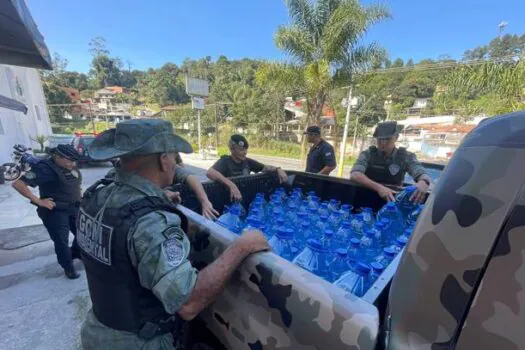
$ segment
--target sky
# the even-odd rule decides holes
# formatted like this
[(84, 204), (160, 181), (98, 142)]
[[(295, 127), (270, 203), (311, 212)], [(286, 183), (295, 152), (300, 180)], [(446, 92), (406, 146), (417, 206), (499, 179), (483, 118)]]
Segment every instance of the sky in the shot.
[[(74, 0), (25, 0), (51, 52), (56, 52), (69, 60), (68, 70), (87, 72), (91, 61), (88, 46), (90, 39), (102, 35), (107, 41), (111, 55), (120, 57), (124, 63), (130, 61), (132, 69), (158, 68), (168, 61), (179, 64), (186, 58), (196, 59), (207, 56), (214, 58), (224, 55), (231, 59), (248, 58), (279, 60), (288, 58), (276, 48), (273, 39), (278, 26), (287, 24), (289, 20), (284, 0)], [(374, 41), (386, 48), (391, 59), (399, 58), (417, 60), (448, 55), (453, 58), (460, 58), (464, 51), (487, 43), (498, 34), (498, 24), (503, 21), (509, 23), (504, 32), (514, 34), (525, 34), (525, 0), (389, 0), (381, 2), (389, 7), (392, 18), (374, 26), (365, 37), (366, 42)], [(378, 2), (369, 0), (361, 0), (366, 4)]]

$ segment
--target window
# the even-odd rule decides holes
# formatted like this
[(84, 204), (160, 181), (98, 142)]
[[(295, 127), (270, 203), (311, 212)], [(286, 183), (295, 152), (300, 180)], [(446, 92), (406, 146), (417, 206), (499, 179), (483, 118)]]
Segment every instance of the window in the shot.
[(42, 120), (41, 115), (39, 109), (37, 105), (35, 105), (35, 112), (38, 120)]

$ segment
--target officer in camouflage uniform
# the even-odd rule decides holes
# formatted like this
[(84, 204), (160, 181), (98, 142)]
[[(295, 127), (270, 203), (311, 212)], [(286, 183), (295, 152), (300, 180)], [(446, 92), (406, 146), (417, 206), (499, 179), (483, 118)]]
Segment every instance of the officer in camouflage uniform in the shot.
[(377, 126), (373, 136), (377, 139), (377, 147), (372, 145), (369, 149), (362, 152), (351, 170), (351, 179), (356, 182), (377, 192), (379, 196), (386, 200), (391, 201), (395, 200), (395, 191), (383, 185), (391, 185), (402, 186), (406, 172), (410, 174), (416, 183), (416, 189), (411, 199), (417, 202), (422, 202), (430, 184), (431, 179), (417, 159), (415, 154), (407, 150), (403, 147), (397, 148), (395, 144), (398, 138), (399, 134), (397, 122), (393, 121), (390, 121), (381, 123)]
[[(37, 212), (52, 239), (58, 262), (64, 270), (66, 277), (73, 279), (80, 277), (73, 264), (73, 259), (81, 257), (75, 238), (70, 249), (69, 244), (69, 231), (76, 235), (75, 223), (81, 196), (81, 190), (82, 176), (76, 165), (79, 155), (71, 145), (61, 144), (51, 150), (51, 157), (40, 161), (32, 166), (31, 170), (12, 184), (19, 193), (30, 200), (37, 208)], [(28, 186), (39, 187), (39, 197), (34, 195)]]
[(81, 341), (84, 349), (163, 349), (183, 348), (176, 331), (184, 320), (191, 320), (220, 294), (233, 272), (248, 255), (268, 248), (267, 241), (259, 231), (249, 231), (241, 236), (212, 263), (198, 272), (189, 261), (190, 243), (185, 233), (186, 219), (172, 203), (173, 193), (162, 189), (172, 184), (176, 169), (175, 152), (192, 153), (192, 148), (185, 140), (174, 134), (170, 123), (162, 120), (150, 119), (125, 121), (99, 135), (89, 147), (90, 156), (95, 159), (102, 160), (120, 157), (121, 163), (114, 180), (102, 179), (85, 192), (77, 222), (77, 237), (85, 267), (92, 304), (81, 330)]

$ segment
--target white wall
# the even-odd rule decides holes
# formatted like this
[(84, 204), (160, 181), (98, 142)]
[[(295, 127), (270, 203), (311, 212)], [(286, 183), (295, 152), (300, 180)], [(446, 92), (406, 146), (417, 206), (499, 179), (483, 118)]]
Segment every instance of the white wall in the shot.
[(0, 107), (0, 164), (11, 161), (12, 146), (17, 143), (34, 148), (38, 148), (39, 144), (31, 140), (36, 138), (37, 135), (51, 135), (52, 132), (40, 77), (36, 69), (23, 67), (4, 65), (0, 65), (0, 94), (19, 101), (23, 103), (28, 107), (28, 111), (26, 115), (22, 113)]

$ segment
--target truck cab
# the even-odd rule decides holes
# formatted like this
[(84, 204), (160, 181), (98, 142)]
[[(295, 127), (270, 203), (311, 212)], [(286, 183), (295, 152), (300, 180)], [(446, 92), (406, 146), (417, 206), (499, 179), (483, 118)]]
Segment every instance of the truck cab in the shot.
[[(521, 329), (525, 316), (525, 271), (524, 267), (525, 231), (525, 193), (523, 187), (525, 168), (525, 111), (487, 119), (466, 136), (430, 194), (407, 245), (363, 297), (359, 298), (281, 258), (272, 252), (258, 253), (246, 259), (217, 300), (201, 313), (193, 328), (193, 344), (204, 343), (214, 349), (495, 349), (517, 349), (525, 347), (525, 336)], [(198, 202), (186, 187), (177, 187), (184, 200), (181, 209), (190, 221), (189, 235), (193, 245), (191, 258), (195, 267), (202, 268), (214, 260), (236, 237), (234, 233), (198, 215)], [(385, 204), (376, 194), (347, 180), (298, 172), (289, 172), (289, 186), (302, 188), (304, 192), (313, 190), (324, 199), (334, 198), (357, 207), (370, 207), (377, 210)], [(269, 173), (232, 179), (243, 193), (244, 204), (250, 203), (257, 192), (269, 193), (279, 186), (277, 177)], [(228, 190), (218, 183), (207, 182), (204, 187), (215, 208), (222, 210), (229, 200)]]

